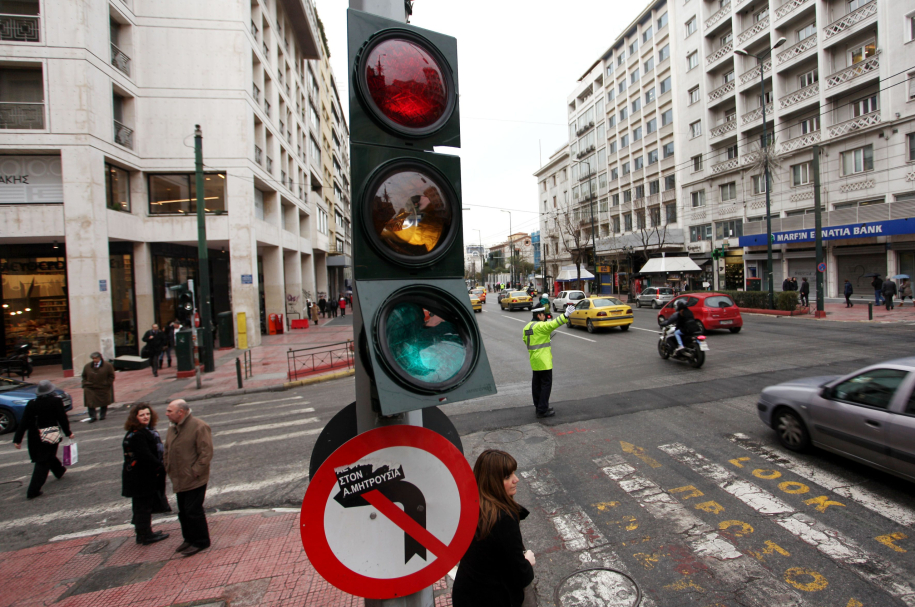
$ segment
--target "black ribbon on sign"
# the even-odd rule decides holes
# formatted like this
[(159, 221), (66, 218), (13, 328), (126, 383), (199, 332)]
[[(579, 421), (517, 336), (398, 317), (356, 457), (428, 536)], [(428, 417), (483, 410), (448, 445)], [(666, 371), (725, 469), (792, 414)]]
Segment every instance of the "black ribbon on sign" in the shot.
[[(426, 502), (422, 491), (410, 482), (405, 481), (402, 466), (392, 470), (386, 465), (374, 470), (371, 464), (354, 466), (335, 473), (341, 490), (332, 498), (345, 508), (361, 507), (371, 505), (361, 496), (369, 491), (376, 490), (392, 502), (402, 504), (405, 513), (422, 528), (426, 529)], [(418, 541), (404, 531), (404, 561), (405, 565), (415, 554), (427, 561), (427, 549)]]

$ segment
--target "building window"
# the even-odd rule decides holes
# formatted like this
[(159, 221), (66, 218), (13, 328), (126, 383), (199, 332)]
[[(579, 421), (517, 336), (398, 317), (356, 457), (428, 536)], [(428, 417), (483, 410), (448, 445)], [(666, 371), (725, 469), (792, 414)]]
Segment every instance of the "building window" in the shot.
[(728, 160), (733, 159), (738, 157), (738, 144), (733, 145), (726, 148), (726, 157)]
[(693, 243), (711, 240), (712, 232), (712, 228), (711, 224), (703, 224), (705, 225), (690, 226), (690, 242)]
[(854, 101), (852, 105), (853, 109), (853, 115), (856, 117), (871, 113), (877, 111), (878, 107), (877, 108), (878, 94), (874, 94), (864, 98)]
[(633, 129), (632, 134), (633, 142), (636, 142), (642, 139), (642, 127), (640, 126)]
[(621, 232), (620, 225), (620, 217), (617, 215), (612, 217), (613, 229), (614, 233), (619, 233)]
[(612, 75), (614, 67), (612, 61), (608, 63), (606, 71), (606, 74), (608, 77)]
[(659, 158), (658, 155), (658, 150), (654, 149), (649, 151), (647, 155), (648, 160), (648, 164), (651, 165), (657, 163)]
[(663, 145), (663, 158), (667, 158), (674, 155), (674, 142), (668, 142)]
[(631, 213), (628, 213), (623, 216), (624, 217), (625, 231), (632, 231), (632, 217)]
[(673, 113), (671, 108), (662, 113), (662, 127), (672, 123), (672, 115)]
[(129, 173), (125, 170), (106, 163), (106, 198), (107, 208), (118, 211), (131, 212), (130, 202)]
[(702, 154), (694, 156), (693, 155), (692, 159), (693, 172), (697, 172), (702, 170)]
[(657, 130), (657, 118), (653, 118), (648, 120), (646, 124), (646, 130), (647, 134), (651, 134)]
[(688, 96), (690, 106), (691, 105), (700, 101), (699, 86), (696, 86), (688, 91)]
[(629, 114), (628, 108), (626, 107), (622, 107), (619, 114), (619, 118), (621, 122), (627, 119)]
[(623, 64), (625, 60), (625, 51), (621, 51), (618, 57), (617, 58), (617, 65), (619, 66), (623, 65)]
[(616, 123), (616, 115), (614, 114), (610, 114), (607, 120), (608, 126), (609, 127), (615, 127)]
[(321, 149), (317, 142), (313, 137), (309, 137), (310, 149), (310, 154), (314, 162), (320, 163), (321, 157)]
[(613, 101), (615, 98), (616, 93), (615, 89), (611, 88), (610, 88), (607, 94), (607, 99), (608, 103)]
[(15, 67), (3, 67), (0, 71), (0, 124), (0, 129), (44, 129), (44, 121), (43, 69), (39, 66), (35, 68)]
[(598, 179), (599, 187), (602, 191), (606, 189), (608, 185), (607, 177), (607, 173), (606, 172), (599, 174)]
[(651, 227), (656, 227), (660, 226), (661, 222), (661, 212), (660, 207), (654, 207), (649, 210), (649, 215), (650, 223)]
[(670, 191), (675, 189), (675, 174), (671, 174), (664, 177), (665, 191)]
[(636, 38), (629, 46), (629, 54), (630, 56), (635, 55), (637, 51), (639, 46), (638, 44), (638, 40)]
[(596, 131), (596, 137), (598, 144), (602, 143), (605, 139), (605, 126), (603, 122), (597, 126)]
[(805, 134), (820, 131), (820, 120), (818, 116), (806, 119), (800, 122), (800, 125), (802, 134)]
[(816, 32), (816, 26), (815, 22), (807, 25), (797, 30), (797, 43), (815, 34)]
[(612, 203), (612, 206), (619, 206), (620, 202), (620, 195), (621, 194), (617, 193), (612, 195), (611, 199)]
[(601, 148), (597, 154), (597, 167), (602, 168), (606, 166), (606, 148)]
[(692, 192), (691, 193), (691, 204), (692, 208), (699, 208), (705, 206), (705, 193), (704, 189)]
[(611, 170), (611, 180), (617, 180), (619, 176), (619, 171), (617, 167), (613, 167)]
[(617, 152), (617, 141), (614, 139), (609, 142), (609, 154), (613, 154)]
[(640, 77), (640, 73), (639, 68), (635, 68), (630, 74), (630, 83), (633, 84), (638, 81)]
[(720, 198), (720, 202), (725, 202), (730, 201), (736, 199), (736, 182), (730, 182), (719, 186)]
[(905, 20), (905, 32), (907, 41), (911, 41), (915, 40), (915, 12), (907, 16)]
[(625, 91), (626, 87), (626, 82), (625, 80), (621, 80), (618, 84), (618, 92), (621, 94)]
[(849, 51), (850, 60), (851, 64), (855, 64), (865, 60), (876, 53), (876, 45), (875, 40), (871, 40), (854, 48)]
[(733, 39), (733, 34), (731, 30), (724, 35), (720, 37), (719, 44), (719, 48), (723, 47), (731, 43)]
[(633, 114), (641, 110), (641, 98), (636, 97), (632, 102), (632, 112)]
[(623, 134), (620, 139), (621, 143), (620, 144), (620, 148), (622, 149), (628, 147), (629, 143), (629, 137), (628, 132), (627, 134)]
[[(149, 202), (149, 214), (195, 214), (197, 197), (195, 173), (183, 173), (181, 174), (150, 174), (148, 178)], [(225, 198), (225, 173), (206, 173), (205, 178), (204, 197), (205, 212), (212, 213), (222, 213), (226, 211)]]
[(915, 161), (915, 133), (911, 133), (907, 135), (908, 149), (908, 158), (907, 158), (909, 162)]
[(799, 87), (802, 88), (806, 87), (818, 82), (818, 69), (814, 67), (814, 69), (805, 73), (799, 75)]
[(651, 39), (653, 35), (653, 29), (651, 25), (649, 25), (643, 32), (642, 38), (642, 42), (644, 43)]
[(644, 158), (641, 156), (637, 156), (639, 157), (634, 158), (634, 169), (637, 170), (642, 169), (644, 165)]
[(670, 204), (665, 206), (666, 216), (666, 224), (672, 224), (677, 222), (677, 211), (676, 204)]
[(735, 74), (734, 70), (732, 70), (724, 74), (723, 79), (723, 83), (726, 84), (732, 82), (735, 78)]
[(579, 199), (580, 195), (580, 187), (578, 186), (574, 186), (572, 192), (572, 197), (573, 201), (575, 201)]
[(755, 175), (750, 179), (752, 180), (753, 190), (754, 195), (765, 194), (765, 175)]
[(757, 23), (768, 17), (769, 11), (768, 5), (765, 8), (754, 14), (753, 19), (754, 17), (754, 23)]
[(630, 168), (630, 164), (629, 162), (625, 162), (622, 166), (622, 173), (623, 175), (627, 175), (631, 172)]
[(743, 236), (742, 225), (742, 220), (738, 219), (736, 220), (724, 221), (715, 223), (715, 228), (716, 238), (719, 240), (736, 237), (738, 238)]
[(651, 195), (660, 194), (660, 180), (654, 180), (649, 183), (649, 192)]
[(690, 18), (690, 20), (686, 22), (685, 31), (685, 37), (688, 37), (697, 31), (697, 21), (696, 17)]
[(670, 91), (672, 84), (671, 77), (669, 76), (660, 82), (660, 95)]
[(627, 203), (632, 201), (632, 190), (627, 190), (623, 192), (623, 203)]
[(644, 185), (639, 185), (635, 187), (635, 199), (640, 199), (644, 198), (645, 194), (645, 192)]
[(691, 122), (690, 127), (690, 138), (696, 138), (702, 134), (701, 125), (701, 121), (696, 121), (692, 123)]
[(645, 101), (646, 103), (650, 103), (654, 101), (656, 97), (655, 88), (653, 87), (646, 92), (645, 97)]
[(659, 50), (658, 55), (658, 62), (660, 63), (664, 61), (669, 58), (670, 54), (670, 48), (669, 43)]
[(687, 67), (688, 71), (698, 66), (698, 53), (699, 52), (695, 51), (687, 56)]
[(646, 74), (650, 72), (654, 69), (654, 59), (655, 58), (651, 57), (644, 63), (644, 71)]
[(856, 149), (841, 153), (842, 161), (842, 175), (845, 176), (863, 172), (873, 170), (873, 145), (868, 145)]
[(659, 30), (666, 26), (668, 22), (668, 14), (669, 13), (665, 12), (658, 18), (657, 22), (657, 26)]
[(809, 162), (798, 164), (791, 166), (792, 182), (792, 186), (796, 187), (809, 184), (811, 180), (811, 176), (810, 172), (811, 166)]

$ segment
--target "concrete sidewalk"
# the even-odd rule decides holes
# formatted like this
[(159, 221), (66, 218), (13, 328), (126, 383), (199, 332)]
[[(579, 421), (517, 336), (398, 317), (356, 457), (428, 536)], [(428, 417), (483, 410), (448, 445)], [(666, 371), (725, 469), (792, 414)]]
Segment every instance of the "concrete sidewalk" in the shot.
[[(114, 387), (116, 405), (141, 401), (160, 402), (175, 398), (196, 399), (237, 392), (235, 358), (243, 359), (244, 350), (216, 350), (214, 373), (202, 374), (202, 389), (196, 389), (196, 378), (180, 379), (176, 378), (176, 362), (173, 355), (172, 367), (160, 369), (158, 379), (148, 367), (142, 370), (117, 372)], [(335, 319), (322, 320), (319, 325), (278, 335), (263, 335), (261, 345), (250, 349), (254, 376), (243, 380), (243, 391), (283, 390), (288, 378), (287, 353), (290, 349), (319, 348), (353, 339), (351, 317), (339, 317)], [(74, 370), (76, 377), (64, 378), (61, 366), (38, 366), (28, 381), (35, 383), (46, 378), (70, 394), (73, 400), (73, 413), (81, 413), (84, 409), (80, 375), (83, 367)], [(341, 369), (329, 369), (332, 373)]]
[[(868, 320), (868, 303), (873, 303), (873, 300), (851, 298), (854, 307), (848, 308), (844, 302), (840, 303), (825, 302), (826, 320), (849, 322), (902, 323), (915, 323), (915, 307), (909, 299), (903, 307), (898, 301), (895, 302), (895, 309), (887, 311), (883, 305), (873, 307), (873, 321)], [(807, 315), (784, 317), (815, 320), (814, 315), (816, 303), (811, 299), (811, 312)]]
[[(361, 607), (364, 600), (342, 592), (331, 586), (316, 573), (303, 550), (298, 524), (299, 512), (248, 511), (207, 514), (213, 545), (207, 550), (187, 559), (174, 551), (182, 539), (177, 522), (154, 521), (154, 530), (170, 532), (170, 538), (150, 546), (136, 545), (131, 527), (61, 540), (13, 552), (0, 553), (0, 567), (4, 578), (0, 607), (27, 607), (52, 604), (63, 607), (163, 607), (188, 604), (225, 607), (300, 607)], [(435, 584), (435, 607), (451, 606), (450, 579), (446, 577)]]

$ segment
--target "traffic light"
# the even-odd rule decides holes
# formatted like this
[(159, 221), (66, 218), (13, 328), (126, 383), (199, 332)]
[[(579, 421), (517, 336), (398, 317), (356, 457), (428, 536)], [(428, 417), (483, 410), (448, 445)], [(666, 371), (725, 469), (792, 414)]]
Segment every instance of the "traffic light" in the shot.
[(193, 297), (186, 284), (180, 284), (169, 287), (169, 290), (173, 291), (176, 297), (175, 316), (183, 325), (189, 324), (194, 310), (194, 304)]
[(434, 146), (460, 147), (460, 136), (456, 39), (447, 36), (349, 8), (348, 27), (354, 270), (356, 310), (361, 317), (360, 356), (373, 383), (373, 405), (386, 415), (495, 394), (493, 377), (464, 283), (460, 158), (432, 152)]

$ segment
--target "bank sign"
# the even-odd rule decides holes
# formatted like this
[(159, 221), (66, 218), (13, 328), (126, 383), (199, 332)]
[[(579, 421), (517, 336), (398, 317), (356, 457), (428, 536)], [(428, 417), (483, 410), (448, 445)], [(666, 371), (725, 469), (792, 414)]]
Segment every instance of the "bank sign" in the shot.
[[(821, 229), (822, 240), (835, 240), (879, 236), (890, 236), (908, 234), (915, 234), (915, 218), (902, 219), (872, 222), (825, 227)], [(815, 229), (803, 229), (773, 233), (773, 244), (787, 244), (809, 242), (815, 241), (816, 235)], [(766, 233), (739, 237), (739, 247), (766, 246)]]

